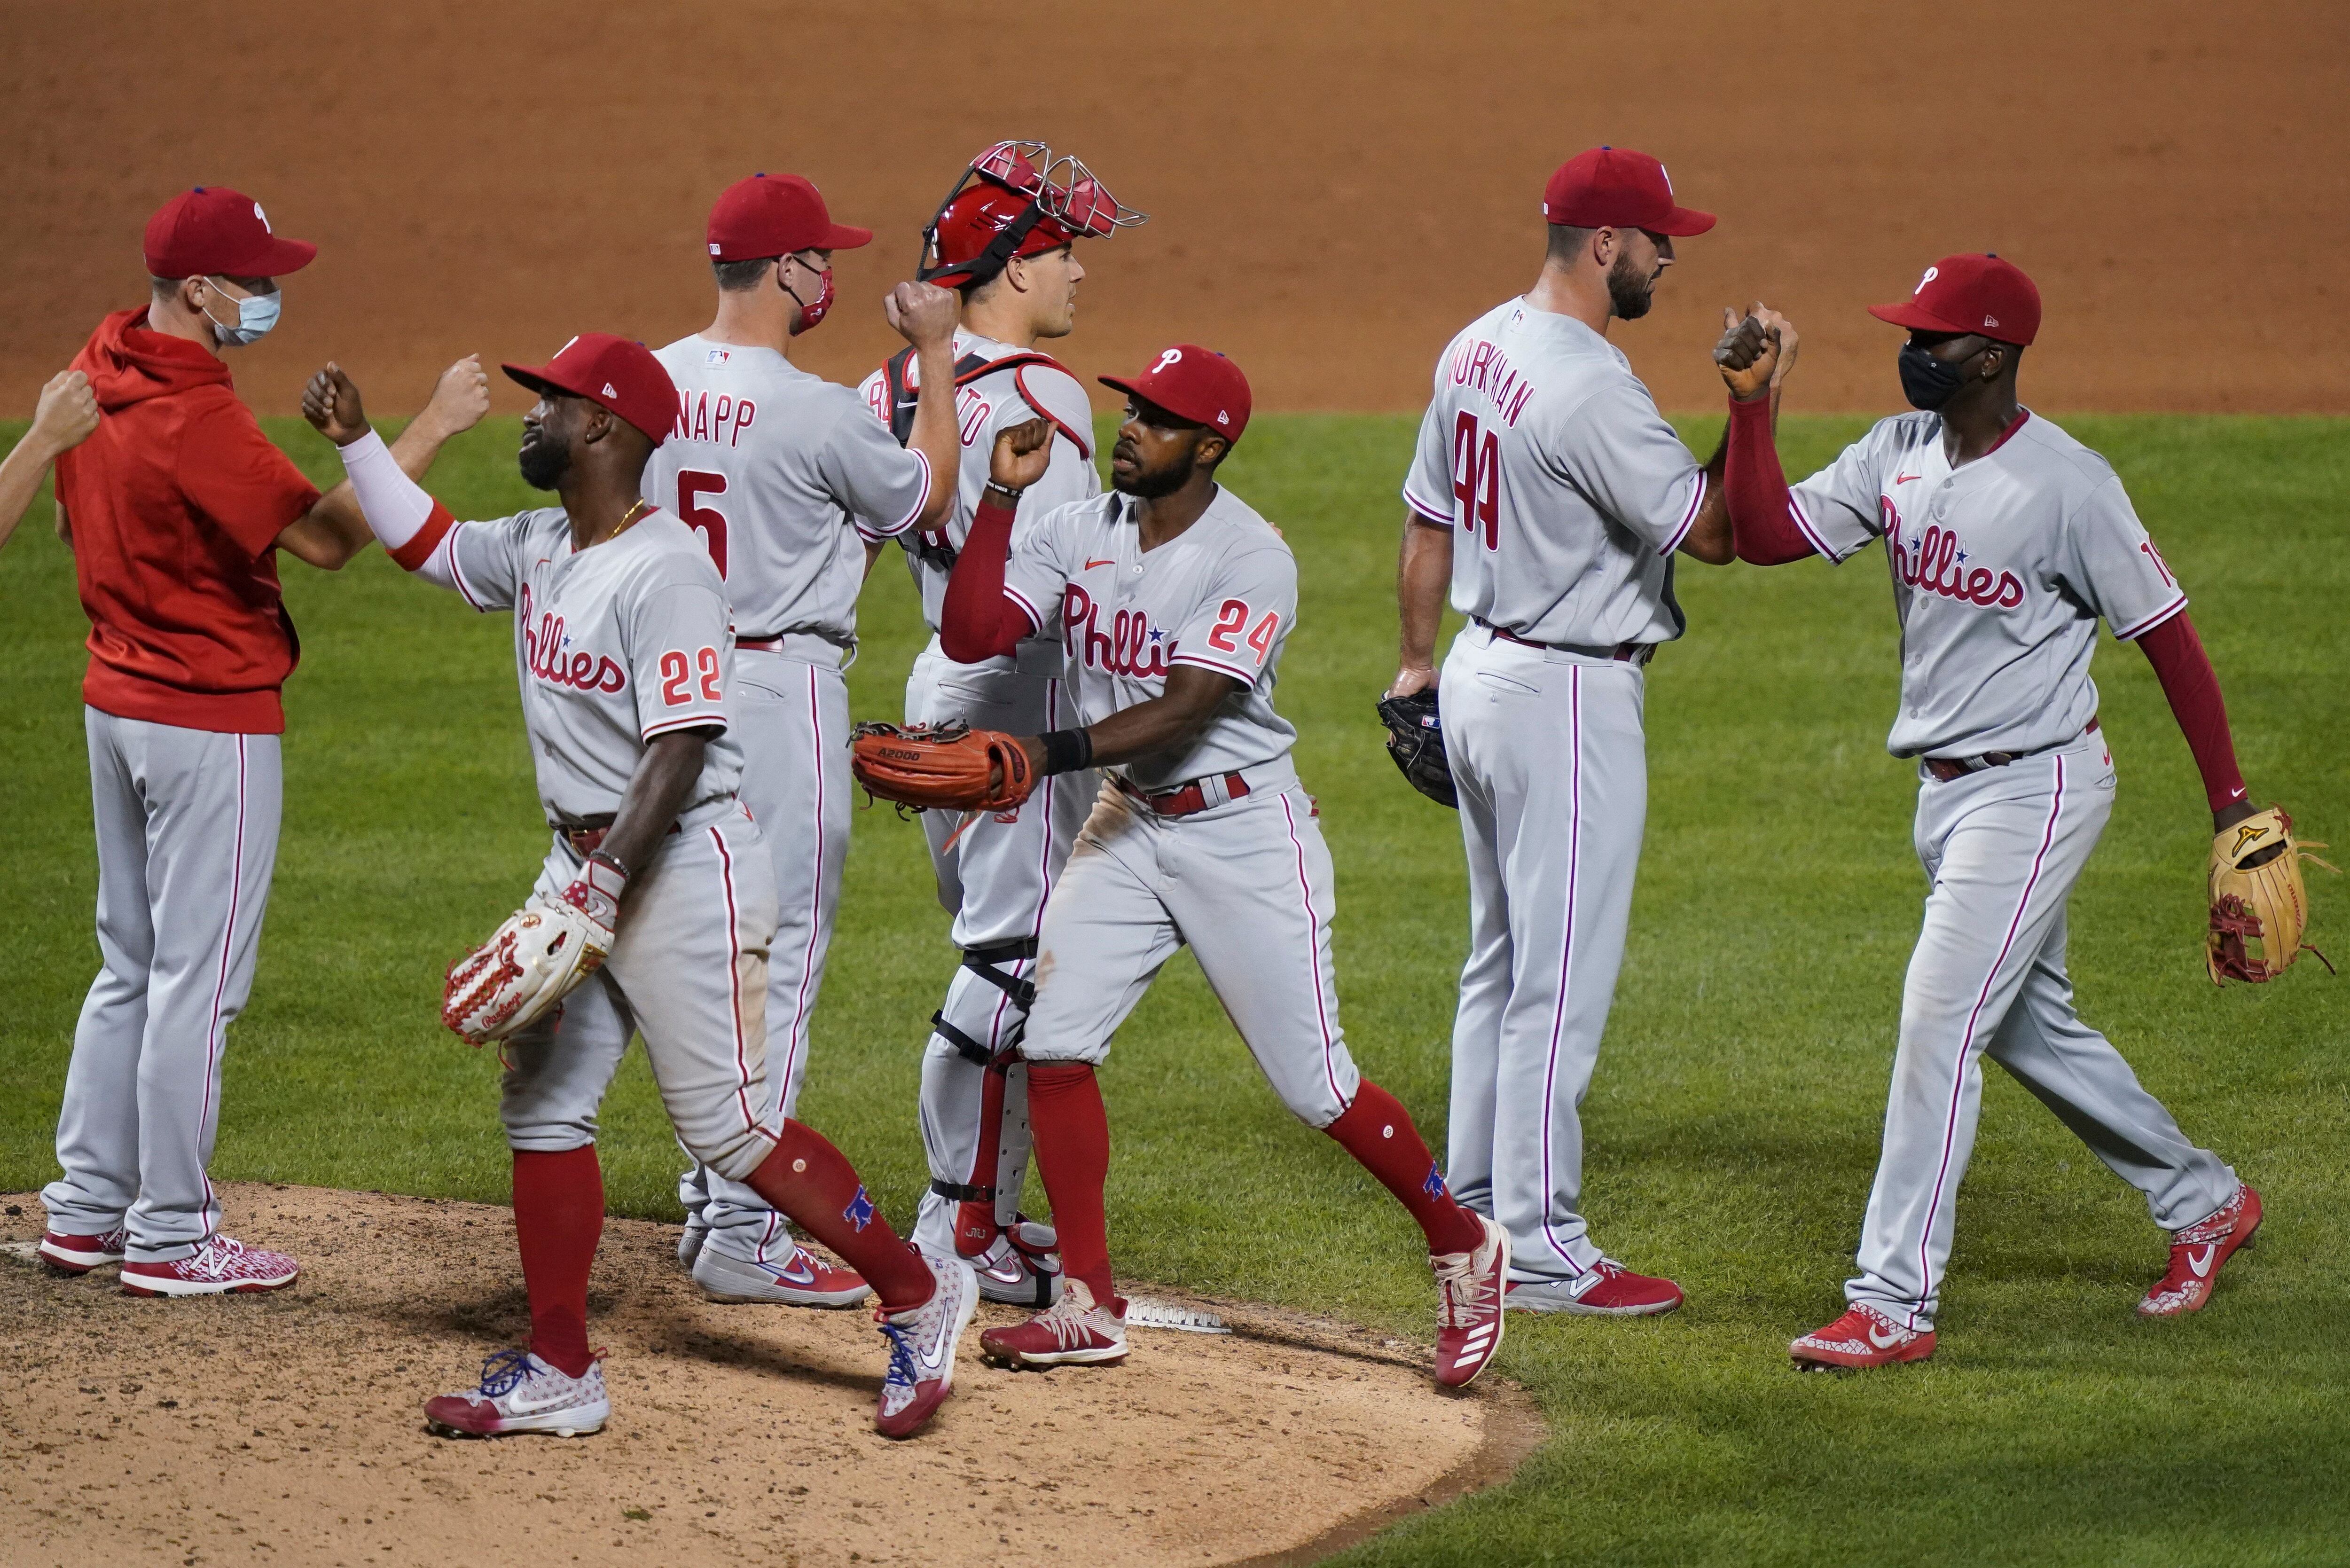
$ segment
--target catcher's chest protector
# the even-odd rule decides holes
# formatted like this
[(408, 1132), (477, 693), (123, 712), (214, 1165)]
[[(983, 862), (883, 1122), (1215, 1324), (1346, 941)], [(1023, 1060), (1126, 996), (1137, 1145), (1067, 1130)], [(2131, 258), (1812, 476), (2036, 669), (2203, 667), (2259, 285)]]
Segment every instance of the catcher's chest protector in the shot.
[[(909, 379), (915, 351), (910, 345), (892, 356), (884, 366), (884, 380), (889, 400), (889, 430), (901, 446), (910, 442), (918, 397)], [(1051, 357), (1037, 351), (1023, 351), (992, 360), (972, 352), (959, 358), (954, 365), (955, 383), (958, 389), (989, 374), (1008, 370), (1014, 372), (1016, 381), (1027, 367), (1042, 366), (1070, 372)], [(1090, 459), (1092, 442), (1086, 432), (1074, 431), (1055, 419), (1055, 423)], [(1043, 404), (1027, 394), (1024, 381), (1019, 389), (1031, 407), (1043, 410)]]

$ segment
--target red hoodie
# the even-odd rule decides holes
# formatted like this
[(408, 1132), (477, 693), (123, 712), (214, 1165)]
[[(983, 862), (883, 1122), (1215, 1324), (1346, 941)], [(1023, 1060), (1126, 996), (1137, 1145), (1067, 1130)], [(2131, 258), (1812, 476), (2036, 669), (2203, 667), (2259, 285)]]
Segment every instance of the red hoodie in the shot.
[(103, 415), (93, 436), (58, 459), (55, 486), (70, 531), (81, 602), (92, 626), (83, 695), (88, 705), (116, 716), (209, 732), (279, 734), (285, 727), (279, 688), (298, 659), (298, 642), (282, 601), (275, 558), (276, 538), (313, 507), (321, 494), (267, 438), (234, 391), (226, 365), (199, 344), (150, 330), (142, 309), (109, 315), (72, 365), (88, 376)]

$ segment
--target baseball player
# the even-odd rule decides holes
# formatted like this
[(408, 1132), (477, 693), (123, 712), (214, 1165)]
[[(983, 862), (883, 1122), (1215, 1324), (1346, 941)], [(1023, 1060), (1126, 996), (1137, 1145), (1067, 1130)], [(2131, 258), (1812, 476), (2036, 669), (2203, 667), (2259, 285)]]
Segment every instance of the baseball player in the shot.
[(2078, 1017), (2065, 966), (2068, 898), (2111, 814), (2116, 777), (2088, 670), (2100, 618), (2152, 661), (2199, 765), (2218, 830), (2251, 817), (2216, 679), (2186, 610), (2187, 598), (2106, 460), (2017, 401), (2018, 367), (2043, 316), (2038, 290), (2017, 266), (1993, 255), (1954, 255), (1928, 268), (1911, 299), (1870, 313), (1909, 330), (1898, 364), (1912, 412), (1887, 418), (1791, 493), (1778, 466), (1765, 389), (1794, 359), (1794, 329), (1762, 306), (1727, 333), (1716, 354), (1733, 393), (1725, 481), (1741, 558), (1766, 566), (1820, 555), (1838, 564), (1883, 538), (1902, 636), (1902, 693), (1887, 749), (1919, 764), (1915, 846), (1929, 879), (1922, 930), (1908, 971), (1881, 1153), (1844, 1315), (1791, 1345), (1798, 1367), (1856, 1368), (1921, 1360), (1933, 1354), (1938, 1298), (1951, 1247), (1955, 1199), (1975, 1135), (1984, 1054), (2002, 1064), (2147, 1199), (2156, 1222), (2173, 1232), (2169, 1269), (2137, 1305), (2151, 1317), (2199, 1310), (2228, 1259), (2261, 1224), (2261, 1199), (2217, 1155), (2192, 1144), (2107, 1040)]
[[(278, 552), (325, 570), (339, 569), (370, 537), (347, 486), (323, 495), (265, 436), (234, 391), (224, 353), (258, 342), (280, 318), (279, 278), (307, 265), (317, 247), (276, 235), (252, 198), (217, 185), (182, 192), (153, 214), (144, 234), (150, 302), (107, 317), (73, 363), (102, 413), (94, 435), (57, 459), (57, 527), (74, 554), (81, 603), (92, 625), (83, 691), (99, 873), (96, 919), (102, 961), (78, 1023), (57, 1134), (60, 1176), (43, 1191), (48, 1230), (38, 1250), (52, 1267), (77, 1273), (116, 1262), (131, 1294), (172, 1296), (275, 1290), (296, 1278), (296, 1260), (221, 1234), (222, 1206), (206, 1173), (218, 1126), (225, 1033), (248, 997), (274, 865), (281, 807), (282, 684), (296, 664), (297, 643), (279, 591)], [(420, 475), (449, 433), (437, 403), (401, 435), (394, 457)]]
[[(714, 202), (706, 232), (718, 302), (711, 326), (655, 352), (680, 391), (676, 419), (646, 470), (646, 492), (699, 535), (725, 584), (739, 635), (740, 671), (734, 733), (746, 756), (741, 794), (767, 843), (779, 895), (779, 923), (769, 966), (767, 1019), (775, 1042), (766, 1091), (786, 1118), (795, 1112), (849, 840), (848, 701), (843, 666), (855, 650), (855, 601), (868, 566), (868, 545), (948, 517), (957, 456), (951, 375), (953, 296), (909, 285), (887, 306), (941, 389), (918, 403), (904, 448), (865, 416), (854, 392), (792, 365), (791, 341), (826, 318), (833, 301), (832, 252), (868, 244), (872, 231), (834, 223), (817, 189), (800, 175), (759, 173), (731, 185)], [(867, 1282), (802, 1249), (755, 1191), (694, 1164), (680, 1180), (688, 1220), (679, 1253), (705, 1292), (722, 1300), (847, 1307), (865, 1299)]]
[(0, 548), (6, 545), (59, 454), (79, 444), (96, 429), (100, 414), (86, 372), (69, 369), (51, 378), (40, 393), (32, 424), (0, 465)]
[[(429, 1400), (427, 1421), (447, 1435), (596, 1431), (609, 1416), (608, 1397), (585, 1323), (589, 1269), (604, 1216), (596, 1113), (632, 1033), (639, 1032), (680, 1139), (696, 1158), (794, 1219), (859, 1269), (880, 1296), (877, 1318), (891, 1349), (875, 1425), (887, 1437), (910, 1436), (950, 1392), (954, 1346), (978, 1300), (968, 1267), (929, 1262), (891, 1232), (845, 1158), (816, 1132), (777, 1113), (767, 1078), (766, 957), (778, 923), (772, 862), (736, 792), (745, 759), (732, 726), (733, 635), (722, 580), (695, 534), (640, 493), (648, 455), (669, 433), (678, 408), (676, 387), (644, 347), (603, 334), (584, 334), (543, 366), (504, 368), (540, 400), (525, 418), (519, 463), (526, 483), (558, 493), (562, 504), (492, 522), (458, 522), (389, 461), (348, 378), (331, 365), (310, 382), (304, 412), (339, 448), (371, 527), (404, 568), (484, 609), (514, 612), (518, 680), (542, 804), (555, 836), (532, 901), (584, 911), (608, 959), (559, 1008), (507, 1040), (502, 1114), (514, 1154), (515, 1228), (532, 1317), (530, 1346), (490, 1356), (477, 1389)], [(486, 381), (475, 371), (475, 413), (486, 406)]]
[[(1622, 959), (1647, 803), (1643, 666), (1685, 627), (1672, 591), (1674, 554), (1726, 563), (1731, 545), (1717, 483), (1721, 457), (1700, 467), (1607, 336), (1611, 320), (1643, 317), (1678, 238), (1708, 232), (1712, 215), (1678, 206), (1663, 165), (1639, 152), (1604, 147), (1581, 153), (1555, 171), (1544, 193), (1549, 254), (1534, 288), (1469, 325), (1443, 352), (1403, 493), (1409, 506), (1399, 569), (1401, 669), (1388, 694), (1404, 698), (1435, 684), (1469, 865), (1471, 937), (1453, 1033), (1449, 1166), (1461, 1202), (1501, 1221), (1513, 1237), (1509, 1305), (1535, 1311), (1624, 1315), (1670, 1312), (1683, 1297), (1674, 1282), (1628, 1272), (1593, 1242), (1583, 1213), (1581, 1103), (1590, 1081)], [(1438, 678), (1431, 659), (1448, 580), (1451, 607), (1469, 618)]]
[(1020, 491), (1048, 470), (1053, 426), (1038, 420), (998, 437), (986, 494), (951, 574), (940, 628), (943, 650), (959, 663), (1004, 656), (1057, 617), (1079, 724), (1020, 741), (1032, 773), (1047, 777), (1100, 766), (1108, 780), (1045, 907), (1034, 1006), (1019, 1049), (1028, 1064), (1035, 1157), (1054, 1210), (1066, 1273), (1058, 1302), (1022, 1324), (984, 1334), (985, 1355), (1007, 1366), (1116, 1363), (1126, 1355), (1125, 1303), (1115, 1294), (1103, 1210), (1108, 1129), (1096, 1075), (1114, 1033), (1177, 947), (1187, 944), (1267, 1077), (1296, 1116), (1330, 1134), (1404, 1204), (1425, 1231), (1440, 1289), (1439, 1381), (1465, 1386), (1499, 1348), (1509, 1236), (1455, 1201), (1403, 1106), (1357, 1073), (1340, 1032), (1329, 932), (1335, 905), (1331, 861), (1290, 756), (1295, 731), (1270, 703), (1280, 652), (1296, 615), (1296, 564), (1279, 533), (1214, 479), (1217, 466), (1246, 428), (1252, 401), (1244, 378), (1227, 358), (1188, 343), (1165, 349), (1139, 378), (1101, 378), (1129, 399), (1110, 463), (1115, 494), (1058, 506), (1014, 537)]
[[(1029, 1156), (1025, 1067), (1018, 1061), (1045, 904), (1098, 791), (1098, 776), (1082, 770), (1044, 781), (1030, 800), (1005, 813), (923, 814), (940, 896), (962, 958), (932, 1023), (923, 1061), (920, 1118), (932, 1180), (913, 1231), (917, 1244), (940, 1256), (970, 1256), (989, 1300), (1049, 1306), (1058, 1282), (1053, 1231), (1018, 1214)], [(899, 535), (927, 622), (936, 633), (951, 567), (981, 501), (997, 434), (1040, 417), (1054, 427), (1045, 472), (1027, 490), (1028, 516), (1099, 494), (1088, 398), (1076, 378), (1035, 346), (1072, 331), (1082, 268), (1074, 243), (1146, 220), (1112, 200), (1081, 162), (1035, 143), (1002, 141), (969, 163), (927, 229), (920, 279), (958, 292), (961, 325), (953, 341), (960, 467), (953, 506), (938, 528)], [(909, 675), (904, 715), (910, 724), (953, 722), (1023, 735), (1057, 730), (1076, 722), (1055, 623), (1006, 657), (957, 665), (932, 638)], [(915, 368), (909, 349), (867, 378), (860, 389), (873, 413), (905, 440), (916, 408)]]

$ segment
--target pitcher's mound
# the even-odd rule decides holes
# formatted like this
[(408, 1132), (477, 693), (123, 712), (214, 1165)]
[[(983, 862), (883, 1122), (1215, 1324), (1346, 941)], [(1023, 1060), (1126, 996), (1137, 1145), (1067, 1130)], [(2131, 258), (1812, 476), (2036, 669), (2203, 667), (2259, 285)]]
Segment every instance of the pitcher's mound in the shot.
[(885, 1357), (867, 1312), (711, 1303), (676, 1266), (674, 1227), (619, 1219), (607, 1223), (591, 1291), (591, 1335), (605, 1348), (615, 1416), (598, 1436), (452, 1442), (423, 1432), (421, 1400), (470, 1384), (484, 1355), (522, 1339), (527, 1321), (506, 1209), (257, 1184), (224, 1192), (234, 1234), (296, 1252), (306, 1272), (276, 1295), (162, 1301), (125, 1297), (110, 1267), (77, 1280), (52, 1277), (29, 1255), (42, 1213), (30, 1196), (10, 1196), (0, 1227), (0, 1486), (9, 1562), (79, 1568), (92, 1561), (378, 1564), (492, 1561), (573, 1564), (709, 1564), (1219, 1563), (1336, 1543), (1389, 1516), (1506, 1475), (1540, 1433), (1523, 1397), (1501, 1385), (1451, 1398), (1433, 1389), (1426, 1350), (1269, 1309), (1208, 1303), (1235, 1331), (1229, 1337), (1139, 1330), (1124, 1366), (1012, 1375), (976, 1359), (976, 1329), (1017, 1314), (984, 1306), (959, 1362), (955, 1394), (929, 1432), (898, 1444), (869, 1429)]

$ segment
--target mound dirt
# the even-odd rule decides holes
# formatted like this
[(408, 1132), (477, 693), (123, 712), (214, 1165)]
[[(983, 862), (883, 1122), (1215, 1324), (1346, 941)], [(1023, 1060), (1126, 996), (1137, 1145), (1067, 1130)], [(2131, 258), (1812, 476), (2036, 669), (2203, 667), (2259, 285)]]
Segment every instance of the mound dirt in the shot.
[[(527, 1321), (506, 1209), (311, 1189), (230, 1185), (223, 1194), (237, 1234), (296, 1251), (306, 1272), (290, 1290), (267, 1296), (151, 1301), (123, 1295), (111, 1269), (60, 1279), (31, 1257), (41, 1210), (28, 1195), (6, 1198), (0, 1230), (0, 1501), (12, 1521), (0, 1559), (27, 1566), (108, 1561), (349, 1565), (498, 1560), (591, 1564), (950, 1564), (1066, 1561), (1091, 1565), (1305, 1561), (1397, 1515), (1505, 1476), (1540, 1434), (1527, 1400), (1505, 1386), (1450, 1398), (1433, 1388), (1425, 1348), (1269, 1309), (1214, 1302), (1232, 1335), (1135, 1331), (1135, 1354), (1119, 1368), (1014, 1375), (985, 1366), (968, 1337), (953, 1398), (925, 1436), (894, 1444), (869, 1429), (884, 1358), (868, 1314), (709, 1303), (675, 1264), (675, 1227), (620, 1219), (608, 1224), (591, 1286), (592, 1334), (606, 1348), (615, 1417), (596, 1437), (451, 1442), (423, 1431), (421, 1399), (468, 1384), (481, 1357), (522, 1337)], [(983, 1306), (978, 1328), (1016, 1314)]]

